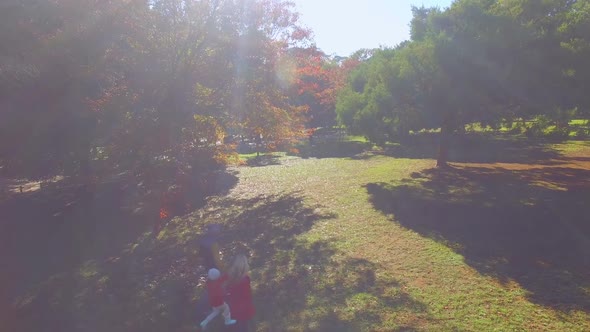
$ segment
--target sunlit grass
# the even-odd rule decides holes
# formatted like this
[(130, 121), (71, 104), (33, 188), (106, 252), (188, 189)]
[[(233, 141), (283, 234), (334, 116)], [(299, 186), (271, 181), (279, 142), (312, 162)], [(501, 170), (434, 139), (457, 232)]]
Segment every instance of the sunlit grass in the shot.
[(569, 122), (570, 125), (575, 126), (588, 126), (588, 120), (582, 119), (574, 119)]
[[(391, 221), (388, 217), (376, 212), (367, 201), (367, 192), (362, 188), (368, 183), (399, 181), (410, 178), (412, 173), (424, 171), (433, 166), (434, 160), (393, 159), (386, 157), (376, 157), (363, 161), (344, 159), (312, 159), (290, 164), (288, 168), (277, 166), (242, 170), (242, 184), (265, 192), (288, 191), (304, 192), (308, 204), (319, 205), (334, 214), (336, 218), (318, 222), (307, 232), (298, 236), (298, 240), (307, 243), (322, 243), (327, 240), (334, 252), (323, 277), (313, 278), (306, 294), (306, 306), (283, 318), (280, 314), (262, 319), (263, 326), (288, 326), (296, 329), (325, 327), (327, 316), (330, 323), (345, 330), (383, 330), (413, 328), (432, 330), (574, 330), (582, 331), (588, 327), (587, 314), (582, 311), (573, 311), (568, 314), (527, 301), (528, 291), (513, 281), (504, 282), (481, 274), (467, 264), (461, 253), (462, 245), (440, 239), (427, 239)], [(350, 284), (339, 280), (339, 271), (329, 272), (340, 262), (354, 266), (349, 260), (360, 260), (373, 269), (380, 282), (388, 284), (387, 291), (400, 294), (397, 300), (387, 299), (383, 293), (372, 293), (354, 283)], [(325, 301), (322, 289), (328, 288), (332, 279), (338, 281), (344, 293), (333, 293), (332, 301)], [(279, 256), (263, 263), (273, 265), (292, 264), (298, 260), (297, 255)], [(324, 305), (333, 306), (333, 313), (326, 312)], [(275, 308), (277, 312), (290, 311), (286, 308)], [(460, 194), (469, 194), (464, 189)], [(286, 297), (285, 306), (290, 301)], [(266, 270), (264, 265), (258, 269)]]
[[(124, 330), (160, 331), (169, 330), (194, 331), (198, 320), (193, 308), (203, 291), (196, 242), (205, 223), (222, 223), (226, 232), (221, 241), (225, 258), (242, 251), (250, 255), (257, 316), (255, 322), (257, 331), (404, 331), (408, 330), (449, 331), (529, 330), (534, 331), (590, 331), (590, 314), (581, 307), (561, 308), (549, 304), (532, 291), (542, 292), (548, 283), (562, 288), (577, 285), (587, 293), (588, 285), (566, 273), (555, 276), (545, 275), (551, 267), (541, 267), (540, 274), (523, 265), (522, 278), (514, 272), (514, 263), (501, 249), (512, 244), (490, 244), (491, 257), (473, 251), (474, 243), (468, 239), (486, 234), (475, 226), (481, 219), (496, 222), (489, 212), (511, 210), (522, 219), (510, 220), (515, 225), (523, 221), (539, 222), (528, 206), (536, 206), (541, 198), (552, 204), (564, 194), (563, 188), (583, 180), (557, 176), (568, 171), (574, 157), (578, 173), (588, 171), (583, 157), (590, 155), (590, 146), (587, 141), (545, 146), (559, 152), (564, 158), (557, 171), (552, 171), (552, 165), (530, 164), (530, 170), (517, 169), (524, 161), (509, 169), (510, 163), (483, 169), (484, 164), (453, 164), (457, 169), (448, 173), (432, 171), (436, 160), (425, 158), (400, 158), (370, 152), (371, 145), (356, 145), (365, 141), (340, 141), (342, 156), (318, 155), (307, 158), (275, 153), (269, 165), (243, 166), (231, 170), (238, 172), (239, 182), (228, 196), (211, 197), (205, 207), (171, 221), (157, 237), (148, 233), (130, 242), (126, 249), (111, 257), (89, 260), (33, 287), (19, 298), (19, 310), (30, 310), (43, 318), (27, 322), (31, 330), (39, 330), (54, 317), (69, 318), (85, 331)], [(570, 221), (576, 215), (578, 196), (571, 196), (557, 211)], [(568, 302), (568, 288), (561, 294), (549, 291), (554, 302)], [(347, 147), (368, 149), (359, 156), (344, 151)], [(538, 224), (526, 235), (534, 238)], [(553, 234), (543, 234), (546, 244)], [(475, 243), (476, 247), (485, 251), (485, 246)], [(254, 159), (255, 153), (243, 157)], [(542, 260), (539, 266), (550, 266)]]
[[(502, 124), (496, 127), (494, 127), (487, 125), (483, 125), (478, 122), (465, 125), (465, 130), (471, 132), (492, 133), (496, 132), (505, 133), (524, 133), (532, 127), (537, 121), (535, 120), (531, 120), (523, 121), (518, 119), (509, 124)], [(586, 133), (583, 137), (588, 137), (590, 134), (588, 124), (588, 120), (584, 119), (573, 119), (568, 122), (570, 131), (568, 136), (571, 138), (578, 138), (579, 132)], [(557, 127), (556, 125), (549, 125), (541, 129), (544, 136), (550, 136), (556, 133)]]
[(362, 136), (350, 135), (351, 136), (347, 136), (342, 140), (349, 141), (355, 141), (364, 143), (368, 143), (369, 142), (366, 137)]

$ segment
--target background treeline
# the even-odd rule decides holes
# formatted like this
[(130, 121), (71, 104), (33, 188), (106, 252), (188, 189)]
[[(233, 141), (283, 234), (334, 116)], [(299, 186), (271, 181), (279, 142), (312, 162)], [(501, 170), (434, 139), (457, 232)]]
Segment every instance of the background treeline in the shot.
[[(413, 8), (413, 19), (411, 23), (411, 40), (391, 49), (376, 50), (372, 57), (351, 74), (348, 84), (338, 97), (337, 111), (339, 120), (355, 132), (379, 144), (402, 139), (412, 132), (433, 129), (441, 131), (438, 165), (446, 165), (451, 134), (464, 132), (466, 125), (472, 124), (525, 131), (533, 135), (550, 126), (554, 129), (554, 135), (567, 137), (570, 133), (569, 125), (572, 119), (588, 120), (590, 113), (588, 87), (590, 83), (590, 1), (584, 0), (457, 0), (445, 11), (435, 8)], [(587, 136), (587, 129), (582, 128), (576, 134), (581, 137)]]
[(3, 176), (11, 177), (43, 178), (61, 174), (95, 178), (125, 172), (146, 183), (163, 179), (206, 172), (230, 161), (240, 140), (257, 141), (271, 150), (284, 147), (308, 134), (306, 126), (329, 126), (335, 124), (334, 107), (337, 87), (345, 83), (345, 74), (356, 62), (327, 56), (314, 46), (309, 29), (300, 27), (293, 3), (275, 0), (138, 0), (107, 1), (88, 0), (7, 0), (0, 3), (0, 165)]
[[(206, 172), (230, 161), (241, 141), (254, 142), (269, 149), (286, 149), (318, 127), (330, 127), (338, 123), (378, 144), (405, 139), (410, 133), (441, 128), (439, 165), (446, 163), (451, 134), (464, 132), (466, 125), (473, 124), (527, 131), (532, 135), (551, 125), (557, 135), (570, 135), (571, 119), (588, 119), (590, 99), (587, 89), (590, 82), (590, 0), (458, 0), (448, 9), (414, 8), (410, 40), (390, 49), (360, 50), (348, 58), (326, 55), (314, 45), (311, 32), (300, 25), (292, 2), (275, 0), (139, 0), (108, 1), (88, 0), (5, 0), (0, 5), (0, 165), (3, 176), (36, 178), (65, 175), (101, 176), (126, 172), (144, 181)], [(584, 127), (577, 134), (588, 135)]]

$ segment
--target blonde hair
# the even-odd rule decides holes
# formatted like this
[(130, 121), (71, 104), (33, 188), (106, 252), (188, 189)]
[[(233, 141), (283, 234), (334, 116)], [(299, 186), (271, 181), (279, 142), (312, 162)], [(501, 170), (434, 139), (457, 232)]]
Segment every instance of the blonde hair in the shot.
[(239, 281), (249, 273), (249, 266), (248, 261), (246, 256), (242, 254), (235, 256), (228, 270), (228, 283), (231, 284), (237, 283)]

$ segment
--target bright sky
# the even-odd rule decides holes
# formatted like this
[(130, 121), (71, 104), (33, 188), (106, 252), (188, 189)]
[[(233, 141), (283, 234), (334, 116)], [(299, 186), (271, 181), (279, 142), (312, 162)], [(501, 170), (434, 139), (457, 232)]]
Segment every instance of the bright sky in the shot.
[(409, 24), (411, 20), (411, 5), (431, 7), (436, 6), (443, 8), (447, 7), (454, 1), (450, 0), (359, 0), (355, 1), (349, 0), (293, 0), (296, 4), (296, 9), (301, 15), (300, 19), (302, 24), (312, 29), (317, 46), (327, 54), (336, 54), (345, 57), (362, 48), (375, 48), (381, 46), (394, 46), (403, 41), (409, 39)]

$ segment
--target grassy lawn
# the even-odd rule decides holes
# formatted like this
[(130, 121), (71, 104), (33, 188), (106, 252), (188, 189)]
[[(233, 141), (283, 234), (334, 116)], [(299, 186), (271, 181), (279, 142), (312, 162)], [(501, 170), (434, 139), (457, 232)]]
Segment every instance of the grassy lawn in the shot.
[(14, 286), (5, 290), (11, 301), (4, 304), (8, 319), (1, 319), (0, 330), (29, 331), (194, 331), (197, 320), (192, 310), (202, 290), (202, 269), (198, 264), (195, 241), (206, 223), (215, 222), (226, 225), (223, 239), (224, 257), (243, 251), (250, 255), (257, 315), (255, 321), (257, 331), (590, 331), (590, 216), (586, 213), (590, 195), (590, 143), (582, 142), (554, 144), (505, 139), (487, 140), (483, 138), (460, 143), (451, 156), (452, 168), (444, 171), (433, 170), (435, 149), (425, 141), (416, 141), (413, 146), (391, 145), (377, 151), (361, 140), (330, 141), (301, 149), (301, 157), (275, 154), (253, 164), (229, 170), (232, 188), (230, 193), (209, 198), (204, 207), (171, 221), (156, 238), (126, 211), (104, 211), (113, 195), (96, 198), (91, 207), (77, 206), (56, 220), (45, 218), (53, 210), (32, 212), (25, 206), (3, 204), (3, 210), (12, 209), (15, 222), (29, 219), (46, 224), (60, 222), (32, 235), (13, 225), (11, 241), (3, 240), (2, 264), (12, 267), (1, 284)]
[[(569, 137), (571, 139), (586, 139), (590, 134), (589, 120), (583, 119), (574, 119), (569, 121), (569, 132), (565, 134), (560, 133), (557, 127), (554, 125), (547, 124), (540, 127), (538, 132), (532, 135), (534, 136), (556, 139), (564, 139)], [(525, 121), (517, 120), (509, 124), (504, 124), (497, 128), (493, 128), (489, 126), (484, 126), (480, 123), (474, 123), (466, 125), (465, 130), (473, 132), (484, 132), (491, 133), (495, 132), (504, 133), (513, 133), (511, 134), (525, 133), (533, 127), (534, 127), (538, 120), (529, 120)]]

